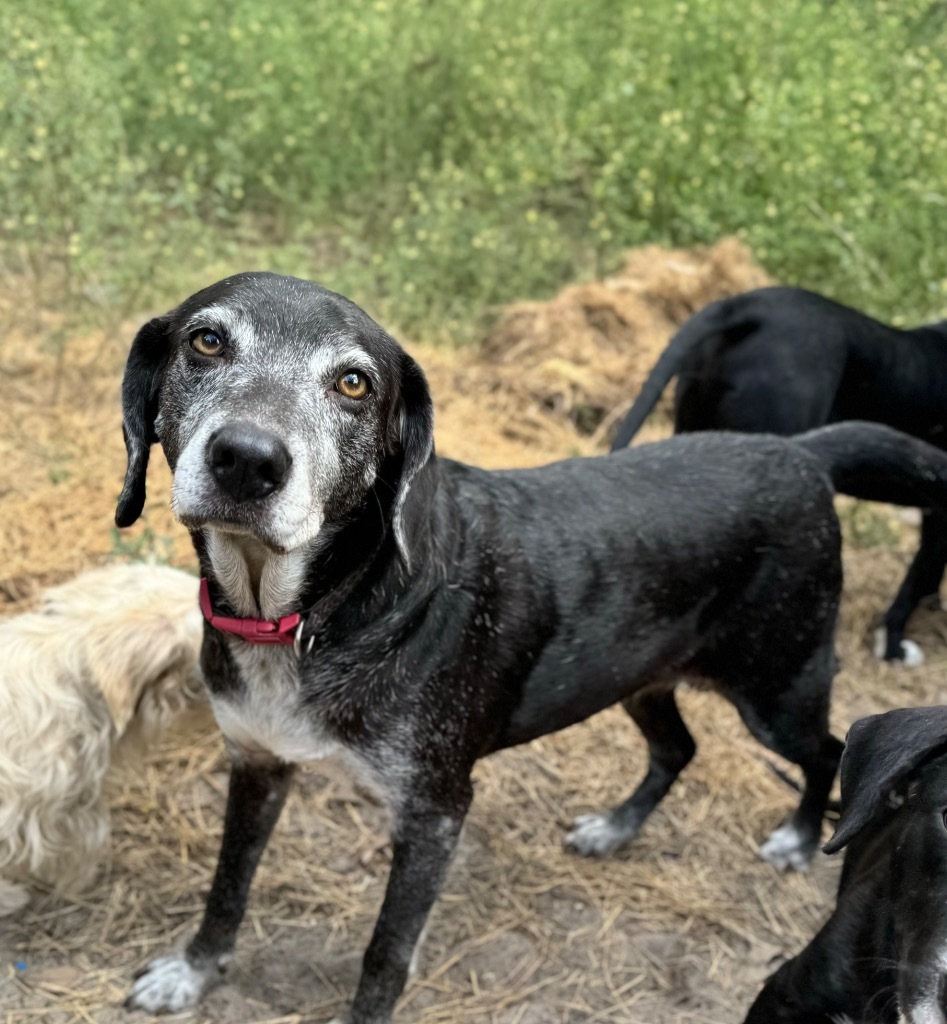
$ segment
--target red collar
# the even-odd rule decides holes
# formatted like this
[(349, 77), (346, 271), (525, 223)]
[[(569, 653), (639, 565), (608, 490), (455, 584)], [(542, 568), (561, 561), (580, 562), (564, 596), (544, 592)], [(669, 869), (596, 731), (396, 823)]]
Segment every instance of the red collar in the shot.
[(264, 645), (289, 645), (294, 643), (296, 630), (301, 620), (301, 613), (293, 613), (275, 621), (251, 618), (233, 618), (214, 614), (211, 602), (208, 581), (202, 578), (200, 582), (200, 606), (204, 617), (211, 626), (219, 631), (236, 635), (250, 643)]

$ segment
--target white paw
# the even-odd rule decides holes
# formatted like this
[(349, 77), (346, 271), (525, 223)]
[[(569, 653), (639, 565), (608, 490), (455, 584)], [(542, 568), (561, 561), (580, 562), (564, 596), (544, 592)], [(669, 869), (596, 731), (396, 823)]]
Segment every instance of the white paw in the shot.
[[(913, 640), (903, 639), (900, 645), (900, 658), (896, 660), (907, 667), (917, 667), (923, 664), (925, 659), (922, 649)], [(887, 630), (882, 626), (874, 631), (873, 652), (877, 658), (884, 659), (887, 648)]]
[(135, 981), (125, 1004), (127, 1008), (144, 1010), (153, 1013), (167, 1012), (174, 1013), (195, 1006), (211, 984), (219, 978), (228, 958), (217, 964), (200, 969), (191, 965), (182, 952), (161, 957), (152, 961)]
[(906, 639), (901, 642), (901, 661), (907, 667), (918, 667), (924, 663), (925, 657), (922, 650), (915, 642)]
[(759, 853), (762, 858), (781, 870), (792, 869), (803, 872), (809, 865), (813, 851), (805, 842), (804, 838), (792, 824), (786, 824), (775, 830), (761, 847)]
[(573, 828), (564, 839), (566, 847), (584, 856), (602, 856), (615, 850), (629, 838), (626, 833), (615, 826), (608, 815), (598, 814), (589, 814), (576, 817)]

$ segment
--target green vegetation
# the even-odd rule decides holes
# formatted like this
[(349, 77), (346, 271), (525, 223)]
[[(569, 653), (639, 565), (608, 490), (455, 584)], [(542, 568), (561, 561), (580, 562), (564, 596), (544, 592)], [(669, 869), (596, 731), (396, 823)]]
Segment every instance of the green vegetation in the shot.
[(110, 532), (111, 536), (111, 558), (123, 561), (145, 561), (157, 564), (171, 564), (173, 555), (173, 538), (155, 533), (148, 525), (131, 533), (113, 527)]
[(546, 295), (564, 282), (610, 269), (623, 248), (649, 241), (693, 245), (738, 232), (776, 277), (828, 292), (880, 315), (912, 322), (947, 312), (947, 6), (934, 0), (584, 0), (281, 0), (168, 0), (114, 4), (104, 0), (5, 0), (0, 15), (0, 268), (22, 280), (62, 279), (67, 296), (131, 310), (168, 300), (230, 270), (266, 266), (317, 278), (358, 298), (406, 331), (464, 337), (484, 310), (513, 298)]

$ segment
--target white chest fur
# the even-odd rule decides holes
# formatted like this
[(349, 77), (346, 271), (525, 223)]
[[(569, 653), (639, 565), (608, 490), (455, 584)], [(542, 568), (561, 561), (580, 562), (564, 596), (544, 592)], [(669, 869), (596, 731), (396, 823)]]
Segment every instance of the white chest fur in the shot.
[(214, 714), (235, 755), (249, 760), (274, 758), (284, 763), (297, 764), (333, 757), (340, 761), (358, 785), (386, 807), (398, 807), (401, 790), (398, 780), (406, 774), (403, 759), (389, 754), (384, 775), (362, 755), (329, 735), (312, 712), (302, 703), (296, 657), (291, 648), (253, 647), (235, 640), (233, 652), (245, 684), (236, 694), (211, 697)]
[[(273, 759), (296, 765), (338, 754), (361, 785), (389, 805), (397, 800), (396, 770), (386, 768), (383, 779), (361, 754), (337, 741), (320, 723), (317, 715), (303, 703), (297, 655), (291, 646), (256, 646), (232, 637), (227, 642), (244, 684), (236, 691), (210, 698), (220, 729), (239, 757)], [(206, 532), (207, 550), (218, 581), (238, 615), (275, 619), (297, 608), (305, 576), (306, 556), (302, 551), (276, 556), (246, 538), (236, 538), (208, 528)], [(398, 767), (402, 759), (391, 757), (385, 760)]]
[(214, 713), (223, 734), (236, 749), (247, 756), (271, 756), (288, 763), (298, 763), (319, 759), (341, 751), (340, 744), (327, 736), (317, 721), (302, 705), (296, 657), (291, 647), (253, 646), (236, 640), (232, 645), (232, 651), (245, 685), (236, 693), (211, 699)]
[[(244, 684), (237, 692), (211, 699), (214, 713), (222, 732), (238, 752), (248, 757), (273, 757), (291, 764), (319, 759), (336, 752), (340, 745), (327, 737), (317, 721), (302, 705), (297, 656), (291, 647), (255, 646), (236, 639), (227, 640)], [(250, 538), (233, 536), (210, 528), (205, 533), (208, 554), (217, 579), (233, 607), (243, 616), (277, 618), (297, 607), (305, 572), (305, 556), (301, 553), (275, 555)]]

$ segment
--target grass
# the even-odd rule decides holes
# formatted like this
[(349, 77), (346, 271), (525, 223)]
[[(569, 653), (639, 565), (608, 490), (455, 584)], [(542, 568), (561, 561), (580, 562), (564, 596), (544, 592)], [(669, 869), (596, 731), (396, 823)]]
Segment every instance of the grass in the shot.
[(737, 232), (779, 279), (810, 286), (902, 323), (947, 314), (947, 79), (947, 7), (931, 0), (805, 0), (775, 7), (764, 0), (587, 0), (437, 0), (287, 0), (275, 6), (256, 0), (168, 0), (111, 5), (103, 0), (10, 0), (0, 7), (0, 34), (8, 51), (0, 65), (0, 269), (75, 303), (133, 311), (181, 296), (216, 275), (254, 265), (318, 277), (411, 332), (469, 338), (484, 310), (515, 298), (548, 294), (563, 282), (608, 270), (623, 248), (649, 241), (689, 245)]

